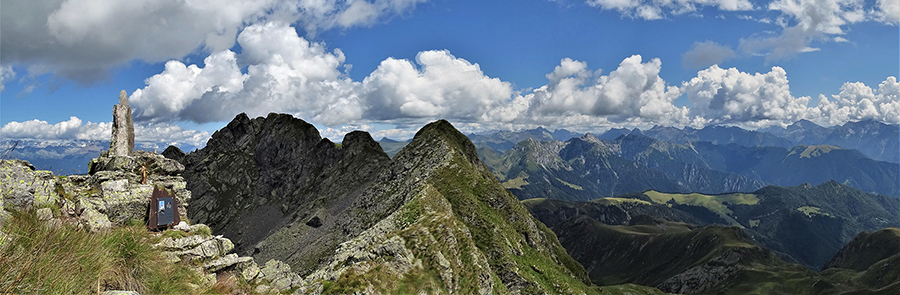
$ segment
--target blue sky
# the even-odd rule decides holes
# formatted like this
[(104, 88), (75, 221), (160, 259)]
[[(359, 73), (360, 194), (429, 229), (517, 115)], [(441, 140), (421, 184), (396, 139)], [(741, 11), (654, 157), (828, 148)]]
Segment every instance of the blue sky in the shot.
[(320, 127), (323, 134), (336, 139), (352, 129), (367, 129), (376, 136), (407, 137), (427, 121), (445, 118), (466, 131), (544, 127), (591, 131), (620, 127), (737, 125), (751, 128), (790, 123), (805, 118), (827, 126), (866, 118), (900, 124), (900, 101), (896, 77), (900, 68), (900, 4), (896, 1), (814, 0), (748, 0), (428, 1), (422, 0), (320, 1), (318, 6), (302, 1), (237, 1), (230, 7), (196, 7), (175, 1), (2, 1), (2, 23), (0, 124), (4, 138), (77, 139), (108, 137), (111, 106), (122, 88), (128, 91), (135, 109), (139, 139), (176, 143), (201, 142), (241, 111), (256, 117), (273, 111), (291, 113)]

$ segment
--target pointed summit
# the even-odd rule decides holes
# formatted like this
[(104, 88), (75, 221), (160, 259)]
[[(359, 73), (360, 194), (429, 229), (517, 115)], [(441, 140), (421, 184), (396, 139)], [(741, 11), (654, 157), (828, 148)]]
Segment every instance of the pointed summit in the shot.
[(431, 150), (437, 148), (457, 151), (466, 157), (467, 160), (473, 164), (481, 162), (477, 155), (477, 149), (473, 143), (462, 133), (457, 130), (452, 124), (447, 121), (442, 119), (428, 124), (420, 129), (416, 134), (412, 140), (397, 156), (401, 156), (407, 153), (412, 153), (419, 154), (424, 150)]

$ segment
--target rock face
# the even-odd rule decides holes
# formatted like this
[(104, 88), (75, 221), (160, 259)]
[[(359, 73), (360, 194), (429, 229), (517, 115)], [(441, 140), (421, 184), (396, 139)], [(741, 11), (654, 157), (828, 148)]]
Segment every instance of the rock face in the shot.
[(134, 152), (134, 129), (132, 115), (132, 110), (129, 104), (126, 91), (122, 90), (119, 96), (119, 104), (115, 105), (113, 109), (112, 134), (110, 145), (110, 153), (114, 156), (132, 156)]
[[(530, 215), (514, 196), (502, 188), (478, 158), (472, 143), (446, 121), (434, 122), (422, 128), (411, 143), (390, 160), (366, 132), (348, 133), (340, 147), (320, 138), (312, 126), (286, 115), (271, 114), (265, 118), (249, 119), (243, 114), (215, 134), (206, 147), (185, 157), (185, 176), (195, 196), (191, 213), (194, 220), (203, 220), (236, 242), (238, 253), (251, 253), (259, 261), (275, 258), (286, 262), (304, 278), (297, 294), (397, 293), (402, 288), (411, 293), (492, 294), (578, 293), (591, 291), (585, 272), (561, 247), (552, 232)], [(284, 286), (287, 280), (272, 280), (272, 287)]]
[(242, 113), (224, 128), (214, 133), (206, 147), (183, 157), (186, 169), (184, 174), (193, 193), (193, 205), (189, 217), (196, 222), (208, 224), (214, 231), (232, 239), (236, 245), (236, 254), (252, 255), (258, 260), (283, 259), (302, 272), (308, 273), (318, 264), (322, 252), (333, 250), (339, 241), (330, 236), (342, 230), (335, 228), (335, 220), (391, 161), (366, 132), (349, 133), (340, 147), (328, 140), (320, 137), (314, 126), (288, 115), (272, 114), (265, 118), (250, 119)]
[(3, 196), (0, 199), (0, 226), (10, 216), (6, 209), (7, 208), (19, 210), (29, 210), (37, 206), (41, 206), (55, 203), (59, 201), (59, 196), (56, 192), (56, 188), (58, 184), (57, 179), (48, 171), (35, 171), (35, 167), (25, 161), (17, 160), (0, 160), (0, 193)]

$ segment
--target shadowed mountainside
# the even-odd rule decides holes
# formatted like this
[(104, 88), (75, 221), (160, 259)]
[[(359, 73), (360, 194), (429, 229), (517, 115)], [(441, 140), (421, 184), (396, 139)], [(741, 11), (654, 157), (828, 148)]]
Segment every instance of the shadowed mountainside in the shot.
[(827, 182), (816, 186), (804, 185), (793, 187), (768, 186), (752, 193), (738, 193), (714, 195), (693, 194), (676, 194), (651, 191), (623, 195), (617, 198), (603, 198), (587, 202), (569, 202), (557, 200), (528, 200), (522, 201), (535, 217), (553, 227), (566, 220), (584, 215), (610, 225), (627, 225), (635, 215), (648, 215), (669, 220), (703, 225), (716, 224), (741, 228), (758, 243), (773, 250), (789, 261), (796, 261), (813, 269), (819, 269), (859, 232), (900, 226), (900, 199), (871, 194), (834, 182)]

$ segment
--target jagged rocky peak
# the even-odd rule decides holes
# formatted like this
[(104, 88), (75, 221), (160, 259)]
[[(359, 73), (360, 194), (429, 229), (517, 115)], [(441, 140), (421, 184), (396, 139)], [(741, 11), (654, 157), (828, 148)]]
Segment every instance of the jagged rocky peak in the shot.
[[(236, 252), (251, 255), (258, 261), (273, 259), (285, 261), (305, 280), (298, 293), (336, 292), (328, 286), (346, 286), (342, 293), (354, 292), (392, 294), (407, 286), (415, 293), (443, 290), (451, 294), (534, 293), (580, 293), (588, 289), (587, 277), (582, 268), (568, 256), (550, 231), (530, 215), (514, 196), (504, 189), (478, 158), (475, 146), (448, 122), (443, 120), (431, 123), (420, 129), (411, 142), (391, 160), (367, 132), (353, 132), (346, 135), (340, 147), (322, 138), (313, 146), (312, 140), (294, 139), (306, 143), (282, 144), (281, 135), (302, 133), (300, 120), (281, 117), (273, 124), (270, 117), (251, 119), (241, 116), (213, 137), (238, 139), (245, 144), (228, 150), (217, 147), (218, 142), (211, 140), (207, 147), (185, 156), (186, 178), (195, 195), (192, 220), (205, 220), (213, 229), (234, 241)], [(266, 167), (272, 153), (284, 154), (286, 165)], [(318, 138), (311, 130), (305, 136)], [(416, 285), (404, 284), (413, 279)]]
[(599, 142), (600, 140), (593, 134), (589, 132), (584, 135), (585, 136), (579, 137), (578, 138), (578, 139), (589, 142)]
[[(239, 114), (225, 127), (215, 133), (204, 148), (185, 155), (181, 161), (186, 167), (184, 175), (194, 196), (194, 206), (190, 219), (207, 224), (216, 232), (221, 233), (234, 241), (236, 254), (252, 255), (259, 260), (282, 259), (303, 274), (311, 271), (322, 257), (320, 252), (334, 247), (343, 239), (330, 236), (335, 232), (343, 232), (337, 222), (349, 204), (353, 203), (391, 161), (367, 132), (352, 132), (345, 137), (343, 145), (338, 145), (327, 139), (323, 139), (313, 125), (289, 115), (272, 113), (265, 117), (250, 118), (245, 114)], [(172, 151), (172, 156), (177, 157), (178, 152)]]
[(181, 149), (176, 146), (172, 145), (171, 145), (165, 149), (161, 154), (162, 155), (166, 158), (181, 162), (183, 159), (186, 155)]
[(350, 154), (356, 154), (367, 150), (376, 151), (382, 151), (380, 144), (374, 140), (368, 132), (360, 131), (354, 131), (345, 135), (345, 136), (341, 144), (343, 149)]
[(249, 118), (244, 112), (236, 116), (228, 125), (213, 134), (207, 145), (213, 149), (225, 151), (238, 151), (250, 152), (262, 147), (267, 148), (275, 143), (289, 147), (293, 146), (300, 150), (317, 145), (322, 139), (317, 130), (313, 125), (287, 114), (270, 113), (265, 117)]

